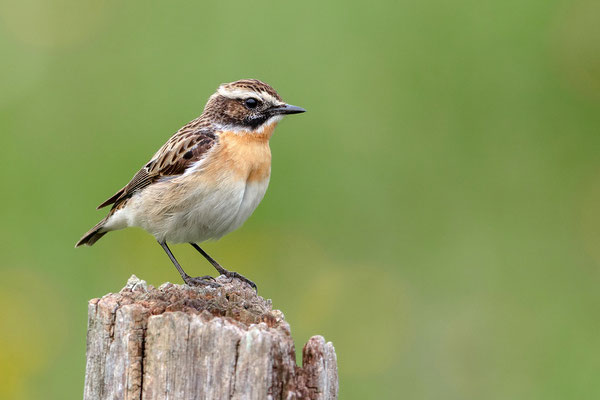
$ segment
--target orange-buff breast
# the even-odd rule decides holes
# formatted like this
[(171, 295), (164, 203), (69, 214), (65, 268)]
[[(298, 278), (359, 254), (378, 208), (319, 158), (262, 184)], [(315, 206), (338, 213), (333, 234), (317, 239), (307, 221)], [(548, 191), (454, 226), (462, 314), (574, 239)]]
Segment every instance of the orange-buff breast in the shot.
[(223, 131), (218, 134), (219, 138), (219, 148), (206, 171), (207, 175), (219, 176), (226, 169), (238, 179), (248, 182), (262, 182), (270, 177), (271, 161), (271, 153), (269, 145), (269, 139), (272, 134), (275, 124), (265, 128), (262, 132), (254, 133)]

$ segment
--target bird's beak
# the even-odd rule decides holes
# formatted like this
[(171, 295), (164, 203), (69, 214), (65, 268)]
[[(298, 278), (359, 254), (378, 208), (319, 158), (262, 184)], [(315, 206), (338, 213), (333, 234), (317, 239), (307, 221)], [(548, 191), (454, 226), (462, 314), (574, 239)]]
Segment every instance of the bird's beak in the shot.
[(295, 114), (302, 113), (306, 112), (306, 110), (300, 107), (292, 105), (287, 104), (283, 104), (285, 105), (278, 106), (271, 109), (271, 112), (275, 115), (282, 115)]

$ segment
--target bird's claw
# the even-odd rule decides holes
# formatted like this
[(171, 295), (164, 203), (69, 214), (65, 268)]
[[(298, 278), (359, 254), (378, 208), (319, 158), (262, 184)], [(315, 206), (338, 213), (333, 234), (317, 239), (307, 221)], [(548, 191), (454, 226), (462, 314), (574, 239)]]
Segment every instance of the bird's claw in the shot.
[(215, 278), (211, 276), (205, 275), (207, 276), (196, 277), (192, 277), (188, 276), (184, 278), (185, 283), (190, 286), (209, 286), (215, 288), (220, 287), (221, 285), (215, 281)]
[(236, 272), (232, 271), (226, 271), (222, 274), (231, 279), (236, 278), (246, 283), (252, 287), (256, 292), (257, 290), (257, 285), (252, 281), (240, 274)]

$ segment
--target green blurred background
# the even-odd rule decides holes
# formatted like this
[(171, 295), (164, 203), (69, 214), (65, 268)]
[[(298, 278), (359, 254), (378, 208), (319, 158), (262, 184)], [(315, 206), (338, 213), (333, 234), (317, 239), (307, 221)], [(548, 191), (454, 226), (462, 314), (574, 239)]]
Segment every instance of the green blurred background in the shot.
[[(105, 214), (94, 208), (121, 187), (180, 126), (200, 114), (207, 98), (220, 83), (253, 76), (272, 84), (286, 100), (310, 112), (283, 120), (272, 139), (273, 169), (270, 188), (260, 207), (241, 230), (205, 247), (218, 261), (258, 282), (260, 293), (285, 312), (299, 350), (312, 334), (322, 334), (337, 347), (342, 399), (537, 399), (600, 398), (600, 335), (600, 158), (600, 2), (593, 0), (336, 2), (197, 2), (0, 0), (0, 155), (2, 160), (0, 302), (0, 399), (64, 399), (81, 397), (84, 377), (87, 300), (121, 288), (132, 273), (154, 284), (181, 279), (155, 240), (139, 229), (111, 233), (92, 248), (73, 249), (74, 242)], [(173, 246), (187, 272), (199, 275), (215, 272), (190, 246)]]

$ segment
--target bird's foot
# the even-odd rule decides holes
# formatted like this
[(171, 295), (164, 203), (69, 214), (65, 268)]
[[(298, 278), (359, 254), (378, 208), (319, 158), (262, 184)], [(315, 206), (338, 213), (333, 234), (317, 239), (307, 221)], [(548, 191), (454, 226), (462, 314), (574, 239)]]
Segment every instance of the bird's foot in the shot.
[(205, 276), (197, 277), (193, 277), (187, 276), (183, 278), (185, 283), (190, 286), (209, 286), (215, 288), (222, 286), (214, 280), (216, 279), (211, 276), (207, 275)]
[(236, 278), (246, 283), (252, 287), (255, 291), (257, 291), (257, 287), (255, 283), (242, 275), (238, 273), (233, 271), (224, 270), (219, 272), (223, 275), (231, 279)]

